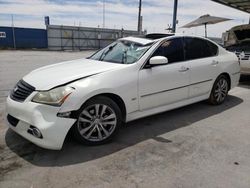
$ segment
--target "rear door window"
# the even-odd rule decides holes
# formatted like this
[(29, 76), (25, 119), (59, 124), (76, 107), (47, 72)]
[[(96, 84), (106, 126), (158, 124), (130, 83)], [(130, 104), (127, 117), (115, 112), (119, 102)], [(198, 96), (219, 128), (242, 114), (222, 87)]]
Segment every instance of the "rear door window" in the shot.
[(217, 55), (218, 49), (218, 47), (214, 44), (206, 40), (201, 39), (197, 38), (189, 37), (185, 37), (184, 41), (185, 45), (185, 59), (187, 60), (198, 59), (202, 58), (211, 57)]
[(210, 56), (214, 56), (218, 55), (218, 46), (217, 46), (211, 42), (209, 41), (207, 41), (208, 47), (209, 45), (210, 52)]

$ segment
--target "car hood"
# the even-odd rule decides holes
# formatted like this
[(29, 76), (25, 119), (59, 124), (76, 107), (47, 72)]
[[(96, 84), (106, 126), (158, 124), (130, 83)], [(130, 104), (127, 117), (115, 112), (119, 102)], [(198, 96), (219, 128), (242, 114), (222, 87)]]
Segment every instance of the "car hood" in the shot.
[(79, 79), (91, 76), (112, 70), (120, 68), (125, 66), (127, 65), (111, 63), (103, 62), (87, 59), (79, 59), (77, 60), (69, 61), (61, 63), (51, 65), (40, 68), (35, 70), (31, 72), (23, 78), (23, 80), (36, 88), (36, 90), (48, 90), (54, 87), (68, 83)]

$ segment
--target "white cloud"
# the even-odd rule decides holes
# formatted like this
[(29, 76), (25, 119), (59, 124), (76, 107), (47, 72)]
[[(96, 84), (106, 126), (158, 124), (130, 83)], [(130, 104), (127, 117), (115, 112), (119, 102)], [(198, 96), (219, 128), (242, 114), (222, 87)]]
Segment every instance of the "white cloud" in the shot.
[[(35, 27), (44, 28), (43, 16), (49, 15), (51, 19), (51, 24), (66, 25), (77, 25), (81, 22), (81, 26), (86, 26), (97, 27), (98, 25), (102, 26), (102, 1), (66, 1), (63, 3), (56, 3), (55, 1), (37, 0), (6, 0), (2, 5), (0, 0), (0, 25), (11, 25), (11, 21), (10, 14), (14, 14), (15, 25), (23, 27)], [(182, 29), (179, 27), (204, 14), (210, 14), (216, 16), (227, 17), (235, 20), (214, 25), (209, 25), (208, 28), (209, 36), (215, 36), (220, 37), (222, 32), (229, 29), (233, 26), (248, 22), (249, 15), (240, 11), (209, 1), (199, 0), (179, 0), (178, 17), (179, 23), (177, 27), (177, 32), (185, 32), (191, 34), (204, 35), (204, 28), (200, 27), (189, 29)], [(115, 0), (106, 2), (106, 27), (114, 28), (136, 29), (137, 25), (138, 0)], [(143, 0), (143, 8), (142, 13), (144, 17), (143, 26), (150, 32), (164, 32), (168, 25), (172, 23), (173, 0)]]

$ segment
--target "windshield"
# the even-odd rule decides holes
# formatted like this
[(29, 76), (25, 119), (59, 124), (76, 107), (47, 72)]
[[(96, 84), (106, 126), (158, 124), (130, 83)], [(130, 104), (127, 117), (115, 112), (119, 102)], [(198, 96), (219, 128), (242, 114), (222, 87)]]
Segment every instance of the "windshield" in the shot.
[(114, 63), (125, 64), (130, 64), (134, 63), (139, 60), (146, 51), (150, 48), (153, 43), (152, 43), (145, 45), (140, 44), (130, 41), (116, 41), (107, 47), (99, 51), (90, 57), (89, 59)]

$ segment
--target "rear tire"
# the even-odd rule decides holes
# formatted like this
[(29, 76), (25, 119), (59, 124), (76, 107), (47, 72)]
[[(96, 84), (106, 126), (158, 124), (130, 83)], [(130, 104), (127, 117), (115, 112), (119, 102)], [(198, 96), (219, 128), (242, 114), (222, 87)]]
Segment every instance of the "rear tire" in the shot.
[(215, 105), (219, 105), (223, 103), (227, 97), (228, 96), (229, 86), (229, 82), (228, 78), (224, 75), (220, 75), (216, 80), (213, 86), (209, 99), (210, 104)]
[(119, 129), (122, 123), (122, 114), (120, 109), (118, 105), (114, 101), (107, 97), (102, 96), (98, 96), (88, 101), (83, 105), (79, 111), (77, 122), (75, 124), (72, 128), (73, 137), (79, 142), (86, 145), (98, 145), (106, 143), (112, 140), (118, 132)]

